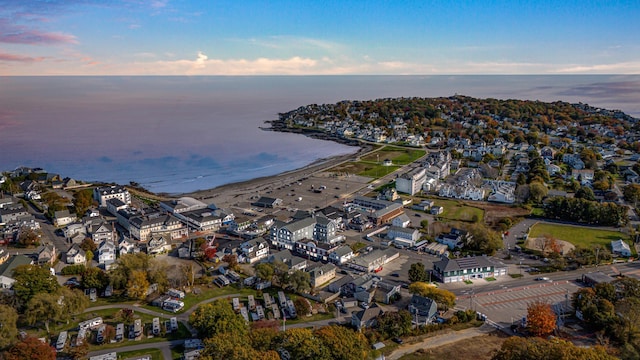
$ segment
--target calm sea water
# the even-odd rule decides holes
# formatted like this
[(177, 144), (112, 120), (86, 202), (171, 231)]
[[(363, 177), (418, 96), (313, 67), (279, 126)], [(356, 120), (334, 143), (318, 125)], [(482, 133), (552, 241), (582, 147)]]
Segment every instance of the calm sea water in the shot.
[(346, 99), (362, 100), (389, 97), (434, 97), (461, 94), (477, 97), (510, 98), (550, 101), (559, 100), (588, 103), (594, 106), (621, 110), (640, 118), (640, 76), (600, 76), (320, 76), (298, 77), (0, 77), (0, 170), (10, 170), (18, 166), (42, 167), (51, 172), (78, 179), (127, 183), (133, 180), (156, 192), (181, 193), (274, 174), (304, 166), (320, 158), (356, 152), (355, 148), (298, 135), (263, 131), (259, 129), (264, 121), (277, 118), (277, 114), (311, 103), (333, 103)]

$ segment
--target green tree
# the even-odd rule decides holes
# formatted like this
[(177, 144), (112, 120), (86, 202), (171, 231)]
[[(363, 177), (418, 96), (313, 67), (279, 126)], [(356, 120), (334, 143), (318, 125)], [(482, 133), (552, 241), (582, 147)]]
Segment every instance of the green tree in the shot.
[(399, 337), (410, 333), (412, 325), (412, 316), (407, 310), (401, 310), (396, 312), (388, 311), (377, 317), (377, 324), (376, 328), (387, 338), (392, 337)]
[(230, 303), (224, 300), (217, 300), (213, 302), (199, 306), (191, 315), (189, 320), (193, 327), (198, 330), (200, 336), (205, 338), (214, 337), (223, 333), (228, 333), (239, 338), (244, 338), (248, 332), (248, 328), (244, 320), (240, 315), (235, 313)]
[(548, 190), (545, 185), (539, 182), (533, 182), (529, 184), (529, 198), (532, 202), (536, 203), (540, 203), (544, 197), (546, 197), (548, 193)]
[(26, 359), (35, 360), (56, 360), (56, 352), (54, 348), (42, 342), (36, 338), (30, 336), (17, 343), (5, 354), (6, 360), (22, 360)]
[(284, 288), (288, 285), (289, 281), (289, 269), (288, 265), (281, 261), (274, 261), (272, 264), (274, 269), (275, 277), (278, 282), (279, 286)]
[(14, 294), (21, 304), (27, 304), (36, 294), (43, 293), (53, 293), (59, 289), (60, 287), (55, 276), (46, 268), (34, 265), (22, 265), (15, 268), (13, 272), (13, 277), (16, 281), (13, 285)]
[(256, 275), (260, 280), (265, 281), (271, 281), (273, 280), (274, 272), (274, 268), (272, 264), (268, 263), (259, 263), (255, 265), (255, 271)]
[(633, 203), (635, 207), (637, 203), (640, 198), (640, 184), (630, 184), (626, 186), (625, 186), (623, 190), (623, 194), (624, 198), (627, 202), (632, 203)]
[(308, 292), (311, 288), (310, 281), (310, 274), (302, 270), (296, 270), (289, 276), (289, 280), (288, 284), (298, 293), (304, 293)]
[(488, 255), (493, 255), (497, 251), (503, 247), (503, 242), (499, 234), (489, 228), (485, 224), (479, 223), (474, 223), (474, 224), (467, 226), (467, 231), (470, 233), (471, 237), (467, 244), (468, 248), (478, 251), (480, 251)]
[(331, 352), (322, 342), (320, 338), (316, 337), (310, 329), (302, 328), (295, 328), (293, 329), (287, 329), (286, 331), (279, 333), (278, 340), (279, 345), (290, 354), (290, 359), (309, 360), (331, 360)]
[(615, 304), (615, 311), (618, 316), (618, 321), (615, 327), (615, 331), (617, 338), (626, 343), (633, 344), (637, 344), (640, 340), (640, 299), (631, 297), (625, 298), (619, 301)]
[(18, 315), (16, 309), (12, 307), (2, 304), (0, 304), (0, 317), (1, 321), (0, 328), (0, 350), (5, 349), (16, 342), (18, 333), (17, 324)]
[(623, 277), (613, 281), (613, 284), (618, 291), (620, 292), (620, 296), (623, 298), (631, 297), (640, 298), (640, 280), (630, 277)]
[(249, 344), (246, 335), (239, 338), (236, 334), (223, 332), (210, 337), (206, 338), (205, 342), (205, 346), (201, 353), (200, 358), (207, 360), (254, 360), (257, 356), (256, 352)]
[(592, 201), (595, 200), (595, 195), (593, 191), (590, 187), (585, 186), (581, 186), (575, 193), (575, 198), (580, 198)]
[(81, 281), (83, 288), (87, 289), (94, 288), (102, 290), (109, 284), (109, 278), (106, 272), (98, 268), (91, 267), (85, 269), (82, 273), (82, 281)]
[(419, 263), (412, 263), (408, 272), (408, 277), (410, 282), (424, 282), (427, 280), (428, 276), (427, 272), (425, 268), (424, 264), (419, 262)]
[(314, 332), (315, 336), (322, 342), (329, 351), (332, 359), (337, 360), (368, 359), (370, 351), (369, 343), (363, 334), (352, 330), (346, 327), (333, 325), (331, 326), (325, 326), (320, 328)]
[(49, 326), (50, 322), (57, 320), (61, 314), (63, 308), (58, 303), (59, 295), (46, 293), (37, 293), (27, 304), (25, 312), (27, 323), (32, 326), (39, 322), (43, 323), (47, 332), (50, 333)]
[(78, 217), (81, 218), (85, 213), (93, 204), (93, 189), (84, 189), (76, 192), (73, 196), (73, 203)]

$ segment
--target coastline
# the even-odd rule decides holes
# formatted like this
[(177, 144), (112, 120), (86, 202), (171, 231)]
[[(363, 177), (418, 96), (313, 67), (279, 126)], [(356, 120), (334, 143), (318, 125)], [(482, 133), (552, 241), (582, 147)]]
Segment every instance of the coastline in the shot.
[(289, 131), (284, 131), (280, 128), (260, 128), (266, 131), (274, 131), (298, 133), (309, 137), (332, 141), (352, 146), (358, 146), (359, 148), (355, 153), (318, 159), (310, 164), (303, 167), (291, 170), (278, 174), (269, 176), (265, 176), (243, 181), (226, 184), (209, 189), (199, 190), (187, 193), (171, 194), (157, 194), (155, 195), (172, 198), (177, 198), (185, 196), (192, 197), (207, 203), (214, 203), (218, 208), (228, 207), (233, 203), (238, 201), (238, 198), (251, 194), (257, 195), (271, 187), (289, 183), (316, 173), (324, 171), (345, 162), (353, 160), (372, 150), (373, 146), (356, 140), (342, 139), (331, 136), (321, 132), (307, 132), (302, 129), (288, 129)]

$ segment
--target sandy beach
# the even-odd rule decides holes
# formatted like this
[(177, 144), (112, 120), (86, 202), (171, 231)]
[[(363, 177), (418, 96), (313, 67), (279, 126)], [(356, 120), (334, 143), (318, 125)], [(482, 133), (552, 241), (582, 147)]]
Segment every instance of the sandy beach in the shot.
[(320, 159), (304, 167), (279, 174), (271, 176), (263, 177), (219, 186), (212, 189), (202, 190), (171, 197), (187, 196), (195, 198), (208, 204), (213, 203), (220, 208), (227, 207), (248, 195), (252, 195), (267, 190), (267, 189), (296, 181), (301, 178), (307, 177), (326, 170), (348, 161), (351, 161), (373, 150), (373, 145), (362, 144), (356, 153), (346, 155)]

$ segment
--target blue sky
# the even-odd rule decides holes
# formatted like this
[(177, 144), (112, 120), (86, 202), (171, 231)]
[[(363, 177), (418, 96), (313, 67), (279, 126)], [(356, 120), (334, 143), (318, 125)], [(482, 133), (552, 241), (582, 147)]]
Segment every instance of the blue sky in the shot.
[(108, 0), (0, 0), (0, 75), (278, 75), (377, 74), (640, 74), (640, 1), (492, 1), (399, 1), (324, 1)]

